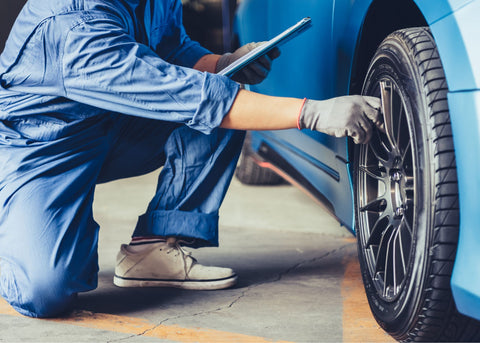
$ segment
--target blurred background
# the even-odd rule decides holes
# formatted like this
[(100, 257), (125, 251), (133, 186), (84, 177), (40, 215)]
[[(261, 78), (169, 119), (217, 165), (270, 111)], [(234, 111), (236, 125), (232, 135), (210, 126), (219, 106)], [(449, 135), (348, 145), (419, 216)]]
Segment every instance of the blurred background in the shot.
[(187, 32), (191, 38), (197, 41), (213, 52), (219, 54), (230, 51), (233, 47), (232, 44), (232, 24), (235, 11), (238, 1), (236, 0), (182, 0), (184, 8), (184, 25)]
[(26, 0), (1, 0), (0, 3), (0, 51), (3, 51), (4, 45), (10, 31), (11, 27), (13, 24), (17, 15), (23, 6)]
[[(233, 17), (238, 0), (182, 0), (184, 7), (184, 25), (189, 35), (211, 51), (220, 54), (231, 50), (231, 33)], [(9, 33), (11, 27), (17, 15), (26, 1), (27, 0), (0, 0), (0, 51), (3, 51), (4, 45)]]

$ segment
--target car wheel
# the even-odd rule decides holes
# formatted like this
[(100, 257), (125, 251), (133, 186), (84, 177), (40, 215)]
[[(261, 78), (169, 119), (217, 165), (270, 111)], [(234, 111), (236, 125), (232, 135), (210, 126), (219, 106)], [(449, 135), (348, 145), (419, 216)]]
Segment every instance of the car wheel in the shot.
[(354, 167), (356, 226), (359, 257), (366, 294), (374, 316), (382, 328), (399, 341), (470, 341), (480, 339), (478, 322), (461, 315), (456, 310), (450, 288), (450, 280), (457, 248), (459, 220), (459, 208), (455, 156), (447, 100), (447, 84), (434, 40), (428, 28), (411, 28), (394, 32), (382, 42), (371, 61), (363, 87), (363, 94), (381, 97), (382, 101), (385, 131), (376, 130), (369, 144), (356, 146)]
[(247, 132), (239, 162), (236, 171), (236, 177), (241, 183), (249, 185), (274, 185), (284, 183), (283, 178), (270, 169), (260, 166), (251, 147), (251, 133)]

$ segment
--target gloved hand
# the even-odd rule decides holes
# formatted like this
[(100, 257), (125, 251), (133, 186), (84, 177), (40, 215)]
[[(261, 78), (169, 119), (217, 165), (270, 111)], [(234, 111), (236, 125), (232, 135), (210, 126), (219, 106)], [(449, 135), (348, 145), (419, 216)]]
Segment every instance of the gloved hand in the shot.
[[(241, 70), (234, 74), (231, 79), (237, 82), (245, 84), (258, 84), (266, 78), (271, 68), (272, 61), (280, 55), (279, 48), (273, 49), (265, 55), (259, 58), (246, 66)], [(215, 73), (219, 72), (238, 59), (257, 47), (265, 43), (266, 42), (257, 42), (259, 43), (252, 42), (241, 47), (232, 53), (227, 53), (221, 56), (217, 63)]]
[(380, 110), (381, 106), (380, 99), (375, 97), (355, 95), (334, 98), (322, 101), (306, 100), (299, 116), (298, 121), (298, 125), (300, 129), (306, 128), (312, 130), (319, 131), (337, 137), (342, 137), (351, 136), (356, 144), (361, 144), (366, 143), (370, 140), (372, 133), (372, 123), (380, 128), (383, 121)]

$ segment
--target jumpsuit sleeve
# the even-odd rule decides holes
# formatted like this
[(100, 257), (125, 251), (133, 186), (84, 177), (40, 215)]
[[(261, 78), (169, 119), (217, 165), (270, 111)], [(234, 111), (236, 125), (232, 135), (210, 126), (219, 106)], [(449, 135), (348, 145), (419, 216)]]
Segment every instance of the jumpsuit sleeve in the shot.
[(185, 67), (176, 66), (166, 61), (148, 47), (133, 40), (114, 19), (98, 18), (80, 24), (71, 29), (65, 40), (62, 59), (63, 85), (66, 97), (78, 102), (124, 114), (186, 124), (192, 128), (207, 134), (219, 125), (231, 107), (238, 91), (239, 85), (227, 78), (208, 73), (204, 73)]
[(213, 53), (202, 46), (197, 42), (192, 40), (187, 34), (183, 25), (183, 14), (182, 2), (179, 0), (173, 0), (169, 10), (172, 14), (168, 18), (168, 23), (165, 25), (161, 25), (165, 22), (164, 18), (158, 8), (150, 8), (146, 11), (145, 18), (149, 28), (149, 38), (152, 49), (161, 57), (167, 61), (174, 64), (189, 67), (193, 67), (198, 60), (205, 55)]

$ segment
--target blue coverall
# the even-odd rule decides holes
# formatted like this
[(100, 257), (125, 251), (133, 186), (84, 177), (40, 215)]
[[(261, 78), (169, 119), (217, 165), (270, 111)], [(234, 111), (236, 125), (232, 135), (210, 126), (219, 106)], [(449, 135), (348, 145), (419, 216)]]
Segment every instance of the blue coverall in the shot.
[(199, 245), (217, 245), (218, 211), (232, 177), (243, 139), (243, 132), (219, 129), (219, 124), (232, 105), (239, 87), (230, 79), (190, 69), (200, 58), (210, 52), (188, 38), (182, 26), (181, 0), (29, 0), (17, 19), (0, 59), (0, 286), (2, 296), (21, 314), (37, 317), (55, 316), (69, 308), (77, 293), (94, 289), (97, 284), (97, 241), (99, 228), (92, 215), (93, 194), (97, 183), (144, 174), (163, 166), (156, 193), (144, 215), (140, 216), (133, 236), (157, 235), (195, 238)]

